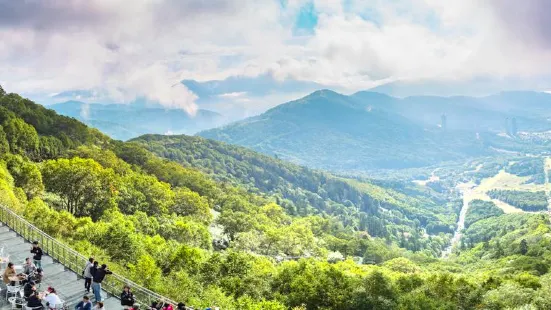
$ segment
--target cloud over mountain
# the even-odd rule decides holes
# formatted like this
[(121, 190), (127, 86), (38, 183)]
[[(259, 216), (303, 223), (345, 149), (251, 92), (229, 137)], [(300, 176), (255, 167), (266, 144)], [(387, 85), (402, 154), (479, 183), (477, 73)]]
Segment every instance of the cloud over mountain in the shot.
[(534, 79), (551, 75), (551, 69), (543, 64), (551, 63), (549, 20), (545, 15), (549, 10), (549, 2), (544, 0), (513, 1), (437, 0), (392, 1), (264, 0), (152, 0), (146, 1), (112, 0), (68, 1), (36, 0), (20, 1), (0, 0), (0, 81), (8, 90), (49, 93), (78, 89), (102, 89), (117, 101), (131, 101), (139, 96), (158, 101), (168, 107), (182, 108), (192, 114), (195, 110), (196, 95), (178, 82), (185, 79), (201, 81), (226, 79), (230, 77), (264, 78), (267, 74), (280, 81), (289, 80), (309, 81), (330, 87), (357, 90), (399, 80), (436, 79), (471, 79), (479, 76), (500, 79), (513, 76)]

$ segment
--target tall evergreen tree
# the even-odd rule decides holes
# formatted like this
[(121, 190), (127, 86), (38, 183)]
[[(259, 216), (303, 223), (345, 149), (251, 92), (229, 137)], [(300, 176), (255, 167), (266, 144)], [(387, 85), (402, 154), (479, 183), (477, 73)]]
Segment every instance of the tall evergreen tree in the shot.
[(526, 255), (528, 251), (528, 245), (526, 239), (522, 239), (520, 243), (520, 252), (522, 255)]

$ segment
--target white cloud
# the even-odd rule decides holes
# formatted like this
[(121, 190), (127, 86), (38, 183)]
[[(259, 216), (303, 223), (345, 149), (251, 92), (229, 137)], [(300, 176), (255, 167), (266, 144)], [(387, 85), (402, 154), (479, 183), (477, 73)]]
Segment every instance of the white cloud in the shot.
[(126, 101), (141, 97), (153, 99), (168, 107), (180, 107), (191, 113), (195, 111), (195, 96), (181, 85), (174, 87), (182, 78), (211, 78), (219, 74), (218, 69), (219, 58), (223, 56), (250, 53), (249, 45), (258, 45), (259, 54), (266, 54), (269, 48), (258, 44), (261, 40), (274, 49), (284, 44), (278, 41), (270, 42), (273, 33), (282, 32), (281, 28), (268, 26), (276, 22), (277, 5), (268, 6), (252, 1), (235, 1), (215, 0), (206, 2), (198, 0), (184, 1), (169, 0), (165, 1), (93, 0), (84, 2), (72, 0), (62, 2), (44, 1), (20, 1), (0, 0), (0, 46), (0, 76), (6, 76), (5, 87), (11, 91), (51, 93), (72, 89), (106, 89), (111, 97)]
[(89, 119), (90, 115), (90, 105), (88, 103), (84, 103), (81, 108), (80, 115), (83, 119)]
[(225, 98), (236, 98), (245, 96), (248, 93), (246, 92), (232, 92), (230, 93), (226, 93), (218, 95), (218, 97)]
[[(409, 79), (466, 79), (478, 76), (507, 77), (534, 77), (551, 74), (551, 54), (546, 22), (540, 18), (546, 7), (546, 0), (527, 0), (522, 2), (491, 0), (484, 2), (473, 0), (384, 0), (362, 1), (312, 0), (320, 18), (312, 35), (293, 36), (293, 23), (300, 9), (308, 0), (289, 0), (285, 9), (278, 0), (149, 0), (145, 1), (115, 0), (20, 1), (0, 0), (0, 74), (9, 91), (52, 93), (73, 89), (101, 89), (117, 100), (128, 101), (141, 97), (157, 100), (167, 107), (184, 109), (192, 114), (196, 111), (195, 95), (177, 82), (182, 79), (211, 80), (238, 75), (255, 76), (269, 72), (278, 80), (293, 78), (351, 90), (363, 89), (389, 81)], [(240, 59), (229, 64), (224, 59), (231, 58)]]

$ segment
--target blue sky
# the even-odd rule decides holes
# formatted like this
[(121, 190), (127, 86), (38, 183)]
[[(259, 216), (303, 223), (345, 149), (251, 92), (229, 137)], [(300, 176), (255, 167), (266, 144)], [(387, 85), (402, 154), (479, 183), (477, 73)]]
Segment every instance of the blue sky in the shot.
[[(551, 1), (541, 0), (516, 1), (512, 0), (274, 0), (158, 0), (20, 1), (0, 0), (0, 83), (8, 90), (29, 94), (38, 98), (52, 98), (47, 95), (75, 90), (92, 90), (107, 100), (115, 102), (131, 102), (137, 98), (146, 98), (170, 108), (181, 108), (193, 114), (201, 98), (182, 84), (181, 80), (210, 81), (235, 85), (223, 98), (230, 107), (234, 105), (240, 109), (261, 109), (302, 94), (315, 85), (350, 93), (389, 83), (415, 83), (433, 81), (467, 84), (481, 77), (493, 81), (491, 89), (512, 88), (510, 81), (529, 89), (551, 89), (547, 77), (551, 76), (551, 52), (550, 19), (545, 14), (551, 10)], [(247, 88), (247, 83), (262, 83), (268, 90), (261, 95), (250, 91), (238, 91)]]
[(299, 11), (296, 18), (295, 25), (295, 30), (300, 33), (306, 33), (311, 34), (313, 33), (318, 22), (318, 14), (315, 9), (313, 2), (308, 2), (302, 6)]

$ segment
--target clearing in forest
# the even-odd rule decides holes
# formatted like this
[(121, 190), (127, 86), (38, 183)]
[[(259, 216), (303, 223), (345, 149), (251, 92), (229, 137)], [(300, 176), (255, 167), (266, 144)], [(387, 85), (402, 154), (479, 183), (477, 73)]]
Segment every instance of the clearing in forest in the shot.
[[(465, 192), (464, 200), (467, 202), (477, 199), (488, 201), (492, 201), (506, 213), (520, 213), (525, 211), (499, 200), (490, 198), (486, 193), (491, 190), (495, 189), (500, 190), (513, 190), (534, 192), (541, 191), (546, 191), (546, 184), (540, 184), (530, 183), (524, 184), (531, 178), (528, 176), (522, 177), (508, 173), (502, 170), (499, 173), (492, 177), (486, 178), (481, 181), (480, 185), (472, 187), (472, 190)], [(546, 158), (546, 169), (551, 166), (551, 162)]]

